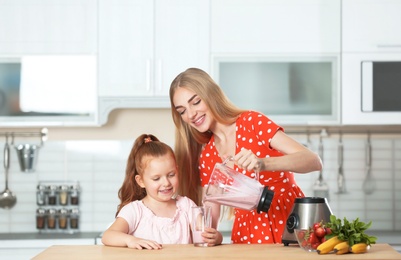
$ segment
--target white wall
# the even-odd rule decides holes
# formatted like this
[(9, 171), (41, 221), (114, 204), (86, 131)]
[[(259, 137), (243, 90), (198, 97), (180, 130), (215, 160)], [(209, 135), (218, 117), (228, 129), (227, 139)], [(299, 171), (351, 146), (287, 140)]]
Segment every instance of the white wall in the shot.
[[(117, 192), (124, 178), (126, 160), (135, 138), (142, 133), (152, 133), (171, 146), (174, 146), (174, 127), (169, 110), (137, 110), (119, 110), (111, 113), (109, 123), (101, 128), (49, 128), (49, 139), (40, 150), (36, 173), (20, 173), (15, 150), (11, 154), (11, 166), (9, 178), (9, 188), (14, 192), (18, 199), (16, 206), (10, 210), (0, 209), (0, 233), (11, 232), (36, 232), (35, 223), (36, 200), (35, 196), (36, 186), (39, 181), (53, 181), (78, 180), (82, 186), (81, 203), (81, 231), (103, 231), (113, 221), (118, 201)], [(377, 190), (371, 195), (365, 195), (362, 190), (362, 183), (365, 176), (365, 146), (366, 134), (355, 134), (343, 135), (344, 151), (344, 171), (348, 194), (337, 194), (337, 147), (338, 135), (333, 134), (324, 139), (324, 178), (330, 186), (330, 199), (329, 204), (336, 217), (346, 217), (351, 220), (358, 217), (363, 221), (373, 221), (372, 230), (401, 230), (401, 137), (396, 135), (372, 136), (373, 157), (372, 172), (377, 184)], [(308, 197), (314, 195), (311, 188), (318, 176), (318, 171), (305, 175), (297, 174), (296, 179)], [(317, 151), (319, 135), (312, 135), (312, 150)], [(306, 135), (299, 134), (292, 136), (302, 143), (306, 143)], [(38, 140), (32, 139), (23, 141), (34, 143)], [(5, 185), (0, 181), (0, 191)], [(10, 129), (14, 131), (28, 130), (26, 129)], [(5, 143), (1, 139), (0, 148)], [(16, 143), (21, 142), (17, 138)]]

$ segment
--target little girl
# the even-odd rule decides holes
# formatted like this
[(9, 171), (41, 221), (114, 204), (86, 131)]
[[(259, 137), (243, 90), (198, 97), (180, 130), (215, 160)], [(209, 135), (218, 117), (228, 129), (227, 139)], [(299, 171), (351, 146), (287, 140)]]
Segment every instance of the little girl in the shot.
[[(190, 225), (192, 219), (191, 212), (191, 207), (197, 205), (189, 198), (177, 195), (179, 182), (175, 156), (171, 147), (159, 141), (155, 136), (144, 134), (136, 139), (128, 159), (125, 179), (118, 193), (121, 201), (118, 207), (115, 221), (104, 233), (102, 239), (103, 244), (110, 246), (117, 246), (141, 249), (161, 249), (163, 244), (185, 244), (192, 243)], [(205, 241), (210, 246), (221, 244), (223, 235), (214, 228), (207, 228), (202, 235)]]

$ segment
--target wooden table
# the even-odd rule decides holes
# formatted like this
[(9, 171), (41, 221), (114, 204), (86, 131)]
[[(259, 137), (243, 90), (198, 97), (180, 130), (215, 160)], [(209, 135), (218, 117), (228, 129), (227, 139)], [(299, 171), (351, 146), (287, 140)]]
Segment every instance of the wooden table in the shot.
[(301, 260), (306, 259), (310, 260), (317, 259), (321, 260), (326, 259), (365, 259), (378, 259), (382, 260), (393, 259), (401, 259), (401, 254), (396, 251), (387, 244), (374, 244), (368, 253), (360, 254), (349, 254), (340, 256), (335, 254), (319, 255), (315, 252), (307, 252), (296, 245), (285, 246), (281, 244), (271, 245), (265, 245), (255, 244), (251, 245), (237, 244), (225, 244), (214, 247), (195, 247), (191, 244), (186, 245), (164, 245), (163, 249), (159, 250), (141, 250), (117, 247), (111, 247), (100, 245), (86, 245), (66, 246), (56, 245), (48, 248), (33, 258), (34, 260), (51, 259), (56, 259), (60, 260), (67, 259), (83, 259), (87, 260), (98, 259), (117, 259), (121, 260), (128, 259), (139, 259), (143, 260), (152, 259), (160, 260), (193, 259), (206, 259), (210, 260), (219, 259), (227, 259), (231, 260), (236, 259), (256, 259), (260, 260), (265, 259)]

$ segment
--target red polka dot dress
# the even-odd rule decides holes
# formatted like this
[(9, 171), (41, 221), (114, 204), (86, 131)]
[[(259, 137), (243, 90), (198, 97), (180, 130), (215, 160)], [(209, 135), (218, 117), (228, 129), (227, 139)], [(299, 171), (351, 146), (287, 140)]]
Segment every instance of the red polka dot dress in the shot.
[[(235, 213), (231, 239), (233, 243), (245, 243), (249, 244), (264, 243), (281, 243), (281, 237), (285, 227), (287, 218), (292, 208), (295, 198), (300, 197), (304, 197), (302, 190), (298, 187), (294, 179), (293, 173), (281, 171), (264, 171), (259, 174), (259, 179), (260, 183), (274, 191), (274, 197), (268, 213), (263, 212), (260, 214), (255, 210), (250, 211), (239, 209), (235, 209)], [(283, 156), (279, 151), (270, 148), (270, 141), (277, 131), (283, 129), (261, 113), (252, 111), (248, 111), (241, 114), (236, 123), (236, 154), (243, 148), (249, 149), (257, 156), (261, 158)], [(199, 166), (202, 186), (207, 185), (215, 164), (222, 162), (214, 143), (214, 137), (213, 135), (208, 144), (205, 145), (200, 156)], [(235, 164), (235, 170), (240, 172), (252, 178), (254, 177), (253, 173), (240, 169)]]

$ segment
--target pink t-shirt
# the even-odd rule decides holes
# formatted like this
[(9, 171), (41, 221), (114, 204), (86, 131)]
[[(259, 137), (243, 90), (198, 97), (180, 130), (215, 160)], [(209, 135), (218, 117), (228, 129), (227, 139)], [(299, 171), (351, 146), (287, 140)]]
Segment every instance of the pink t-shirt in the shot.
[(120, 217), (126, 220), (129, 226), (129, 234), (141, 238), (155, 241), (161, 244), (188, 244), (192, 243), (190, 228), (190, 224), (192, 219), (191, 212), (191, 207), (196, 205), (193, 201), (186, 197), (181, 196), (177, 196), (176, 200), (177, 210), (175, 215), (173, 218), (159, 217), (154, 214), (151, 210), (144, 205), (142, 201), (134, 201), (124, 206), (119, 213), (117, 217)]

